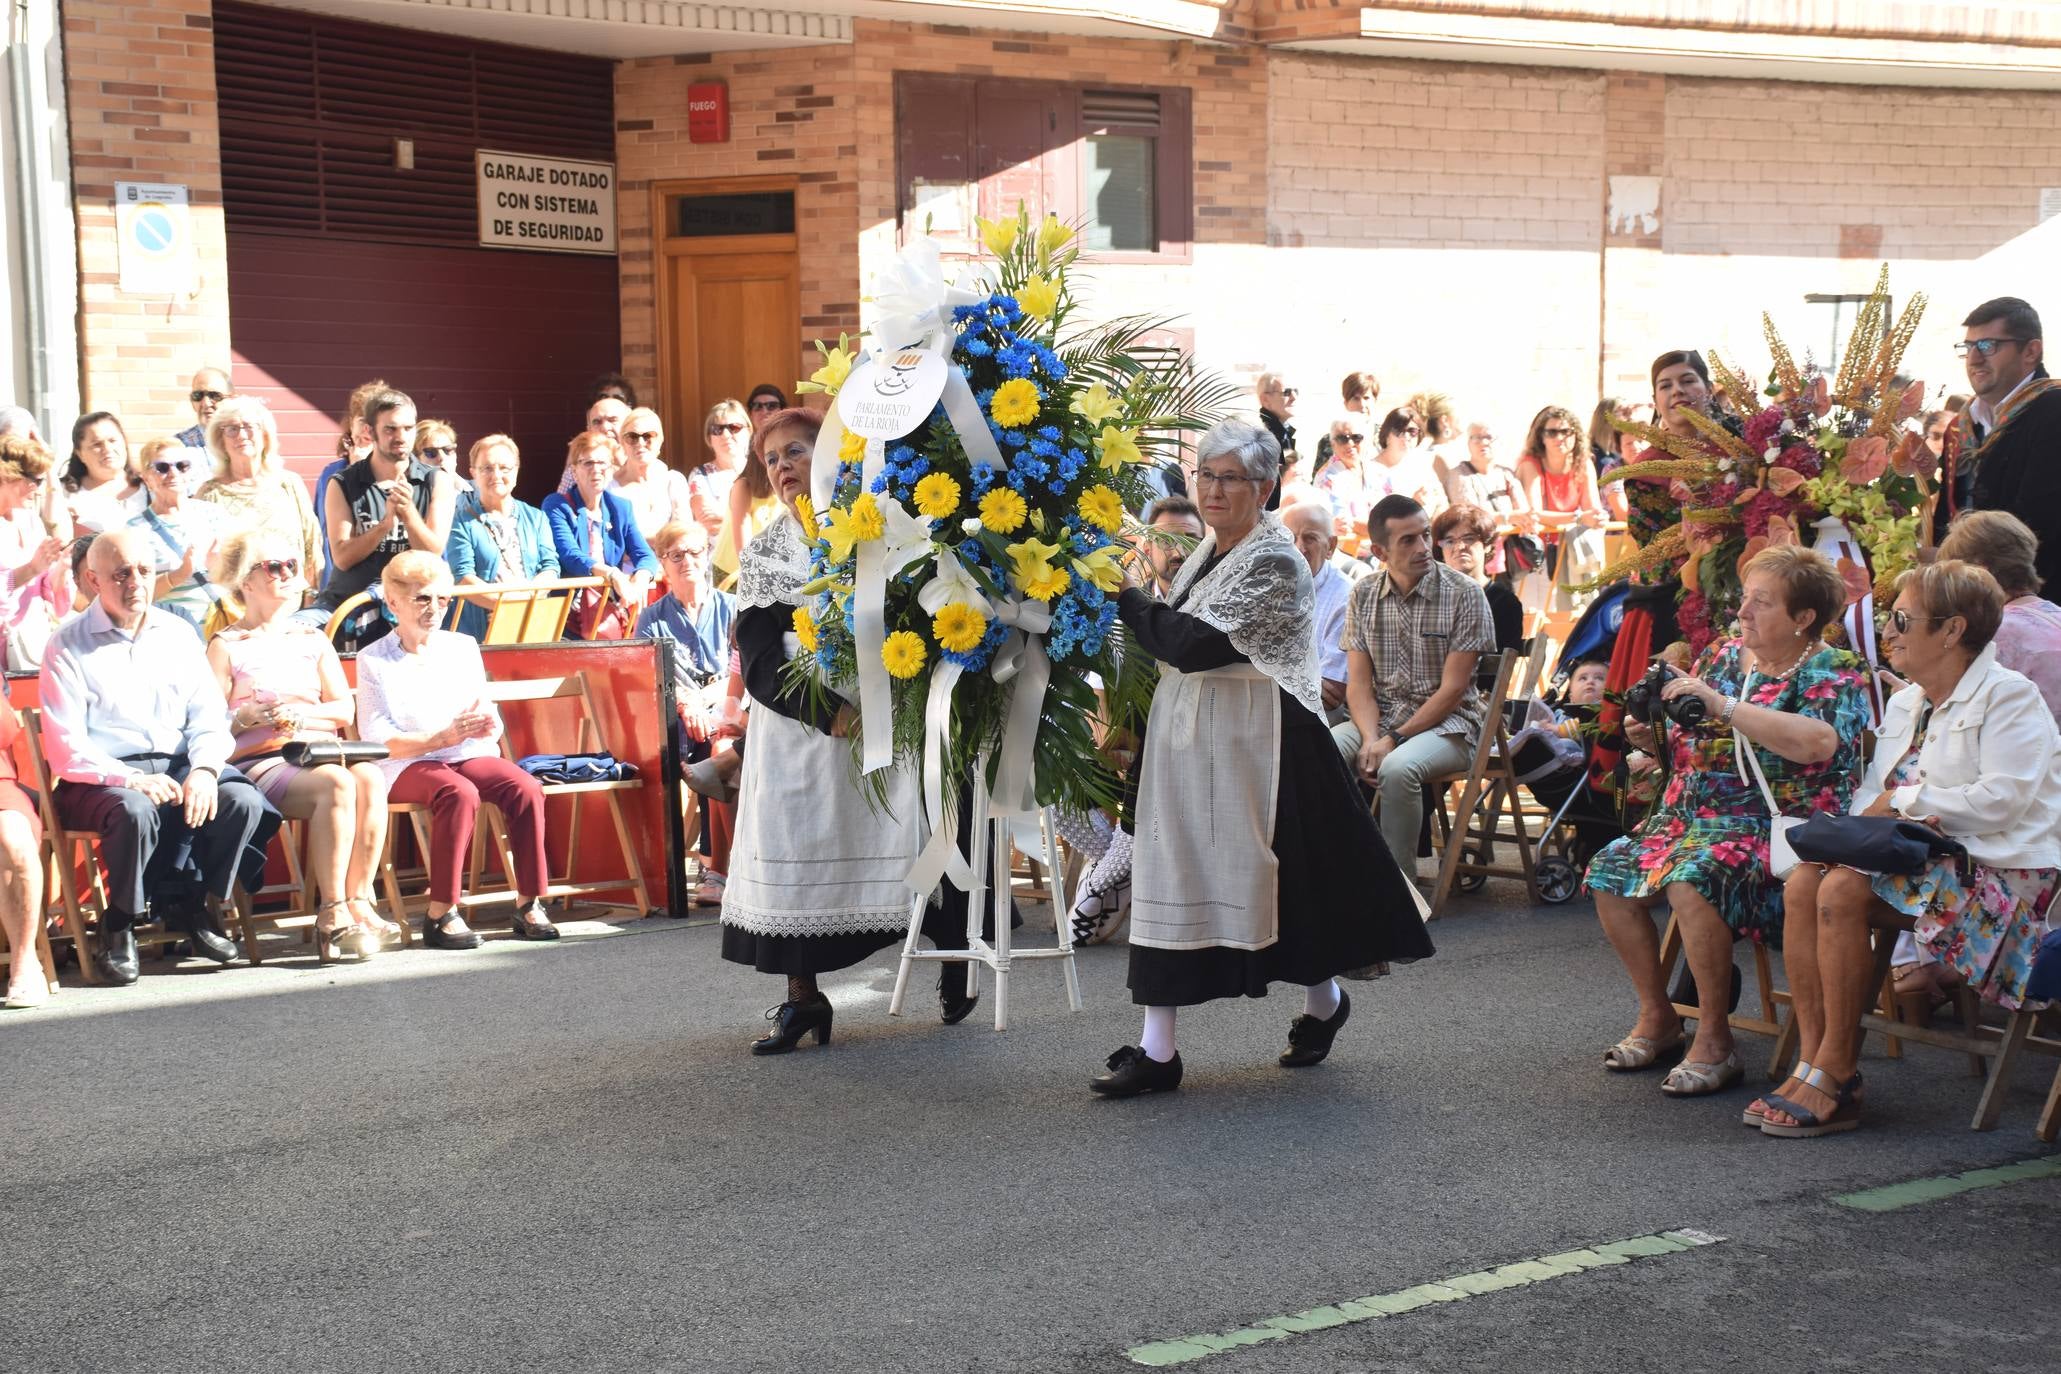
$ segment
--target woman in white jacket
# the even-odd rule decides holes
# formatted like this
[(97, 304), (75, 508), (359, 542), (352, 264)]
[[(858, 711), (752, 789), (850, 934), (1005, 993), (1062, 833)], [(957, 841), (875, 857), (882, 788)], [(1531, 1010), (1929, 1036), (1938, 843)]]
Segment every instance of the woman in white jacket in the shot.
[(1874, 989), (1869, 927), (1910, 921), (1917, 944), (2003, 1008), (2018, 1006), (2061, 874), (2061, 736), (2035, 685), (1998, 663), (1994, 640), (2005, 599), (1993, 576), (1973, 564), (1949, 559), (1903, 575), (1885, 637), (1891, 663), (1910, 683), (1887, 704), (1871, 767), (1851, 806), (1856, 815), (1901, 817), (1931, 825), (1967, 848), (1967, 864), (1945, 857), (1916, 875), (1883, 875), (1804, 863), (1790, 876), (1785, 895), (1785, 955), (1800, 1036), (1801, 1061), (1783, 1089), (1747, 1109), (1747, 1123), (1776, 1136), (1817, 1136), (1859, 1125), (1859, 1019)]

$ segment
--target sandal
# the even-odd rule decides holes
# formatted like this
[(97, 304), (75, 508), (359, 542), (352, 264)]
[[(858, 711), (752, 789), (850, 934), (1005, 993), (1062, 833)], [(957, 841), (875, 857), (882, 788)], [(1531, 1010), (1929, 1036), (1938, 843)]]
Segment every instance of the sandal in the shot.
[(360, 926), (372, 932), (379, 941), (398, 940), (403, 933), (400, 925), (380, 915), (375, 901), (370, 898), (353, 898), (347, 900), (353, 915)]
[(1687, 1043), (1686, 1035), (1678, 1024), (1675, 1034), (1669, 1039), (1656, 1039), (1635, 1035), (1627, 1036), (1606, 1052), (1602, 1061), (1607, 1070), (1620, 1073), (1641, 1071), (1656, 1065), (1663, 1057), (1686, 1049)]
[[(1757, 1129), (1762, 1125), (1767, 1102), (1775, 1094), (1771, 1093), (1764, 1097), (1757, 1098), (1742, 1112), (1742, 1124), (1749, 1128)], [(1804, 1081), (1814, 1067), (1800, 1058), (1788, 1078)]]
[(1723, 1061), (1712, 1062), (1682, 1061), (1671, 1070), (1661, 1085), (1662, 1094), (1679, 1098), (1713, 1095), (1743, 1080), (1743, 1064), (1735, 1048)]
[(726, 888), (726, 879), (724, 875), (704, 870), (694, 891), (691, 901), (695, 907), (718, 907), (722, 905)]
[(1860, 1105), (1857, 1094), (1862, 1081), (1859, 1071), (1845, 1084), (1837, 1084), (1823, 1069), (1814, 1068), (1798, 1078), (1807, 1085), (1833, 1098), (1835, 1105), (1830, 1113), (1822, 1117), (1815, 1112), (1779, 1095), (1771, 1095), (1765, 1100), (1769, 1110), (1779, 1110), (1792, 1118), (1796, 1124), (1785, 1125), (1763, 1120), (1761, 1127), (1763, 1134), (1784, 1138), (1813, 1138), (1857, 1129), (1860, 1123)]
[[(362, 962), (376, 952), (376, 941), (368, 940), (364, 931), (351, 920), (348, 902), (338, 901), (323, 904), (317, 916), (315, 931), (319, 962), (325, 965), (351, 959)], [(324, 916), (330, 917), (333, 923), (326, 927), (321, 923)]]

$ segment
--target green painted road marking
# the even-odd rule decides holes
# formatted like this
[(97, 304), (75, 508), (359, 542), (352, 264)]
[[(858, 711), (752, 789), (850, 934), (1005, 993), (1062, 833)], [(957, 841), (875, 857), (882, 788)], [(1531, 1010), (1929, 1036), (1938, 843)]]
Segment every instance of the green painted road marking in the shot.
[(1880, 1213), (1934, 1201), (1966, 1192), (2035, 1179), (2061, 1177), (2061, 1155), (2049, 1155), (2012, 1164), (1975, 1170), (1956, 1175), (1914, 1180), (1833, 1197), (1833, 1203), (1857, 1210)]
[(1132, 1362), (1153, 1368), (1191, 1362), (1238, 1348), (1365, 1321), (1396, 1316), (1430, 1305), (1462, 1301), (1481, 1295), (1721, 1242), (1724, 1238), (1696, 1230), (1679, 1229), (1526, 1260), (1417, 1285), (1399, 1291), (1334, 1303), (1297, 1313), (1265, 1319), (1234, 1331), (1218, 1334), (1201, 1334), (1146, 1344), (1124, 1352)]

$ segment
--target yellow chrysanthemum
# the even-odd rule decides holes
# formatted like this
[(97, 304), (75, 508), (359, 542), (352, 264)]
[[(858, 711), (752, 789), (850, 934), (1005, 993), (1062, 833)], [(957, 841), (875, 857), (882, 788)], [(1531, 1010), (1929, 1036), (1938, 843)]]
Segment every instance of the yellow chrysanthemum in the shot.
[(851, 524), (854, 538), (862, 542), (880, 538), (885, 531), (885, 521), (876, 498), (871, 492), (859, 495), (853, 502), (851, 508)]
[(1019, 529), (1027, 519), (1028, 509), (1023, 497), (1012, 489), (998, 486), (982, 497), (979, 503), (979, 515), (984, 528), (998, 534), (1008, 535)]
[(1021, 227), (1020, 221), (1016, 216), (993, 221), (977, 217), (976, 222), (982, 242), (991, 254), (997, 258), (1006, 257), (1014, 247)]
[(795, 503), (796, 516), (801, 525), (807, 538), (814, 539), (819, 535), (813, 504), (809, 496), (805, 493), (797, 496)]
[(857, 464), (863, 462), (867, 449), (867, 441), (864, 436), (850, 430), (846, 430), (840, 442), (838, 456), (841, 463)]
[(1102, 467), (1113, 472), (1124, 466), (1144, 461), (1142, 453), (1137, 444), (1135, 431), (1106, 426), (1101, 431), (1097, 442)]
[(798, 384), (797, 390), (804, 393), (815, 392), (835, 395), (848, 377), (856, 360), (856, 355), (848, 335), (840, 334), (839, 344), (833, 347), (826, 346), (821, 340), (817, 340), (815, 346), (824, 359), (824, 365), (811, 374), (809, 379)]
[(1036, 386), (1027, 378), (1016, 378), (1004, 382), (996, 389), (990, 403), (990, 413), (995, 422), (1005, 428), (1016, 428), (1027, 424), (1037, 417), (1040, 398)]
[(942, 649), (954, 652), (967, 652), (976, 647), (985, 636), (988, 620), (978, 609), (965, 603), (951, 602), (942, 607), (932, 619), (932, 632)]
[(1120, 544), (1111, 544), (1071, 561), (1076, 575), (1107, 593), (1117, 592), (1122, 586), (1123, 574), (1119, 561), (1124, 551)]
[(820, 639), (817, 626), (809, 610), (805, 607), (797, 606), (792, 613), (792, 626), (802, 650), (814, 654), (819, 647)]
[(1025, 314), (1039, 320), (1051, 320), (1058, 304), (1059, 292), (1057, 284), (1041, 275), (1029, 277), (1016, 291), (1014, 298)]
[(931, 473), (917, 482), (913, 495), (915, 506), (919, 514), (928, 519), (940, 519), (950, 516), (958, 507), (961, 497), (961, 488), (956, 480), (944, 473)]
[(882, 661), (889, 673), (900, 680), (913, 678), (922, 672), (927, 658), (927, 650), (921, 637), (909, 630), (895, 631), (887, 637), (882, 647)]
[(1072, 412), (1082, 417), (1092, 426), (1102, 426), (1122, 413), (1122, 405), (1108, 390), (1105, 384), (1098, 381), (1074, 398), (1069, 407)]
[(1074, 231), (1055, 216), (1048, 213), (1038, 231), (1037, 246), (1041, 263), (1049, 259), (1051, 255), (1071, 241)]
[(1121, 527), (1125, 515), (1121, 498), (1116, 491), (1103, 483), (1085, 489), (1078, 500), (1078, 510), (1084, 520), (1107, 533), (1113, 533)]

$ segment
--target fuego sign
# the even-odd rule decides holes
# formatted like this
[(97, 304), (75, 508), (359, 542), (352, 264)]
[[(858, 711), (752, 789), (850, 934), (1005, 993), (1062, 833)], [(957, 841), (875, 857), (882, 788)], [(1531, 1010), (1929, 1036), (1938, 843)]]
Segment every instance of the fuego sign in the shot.
[(689, 85), (687, 93), (689, 138), (691, 143), (723, 143), (730, 139), (730, 114), (727, 84), (722, 82), (697, 82)]
[(616, 252), (616, 198), (614, 165), (607, 163), (573, 161), (480, 149), (476, 154), (478, 224), (480, 246), (611, 255)]

